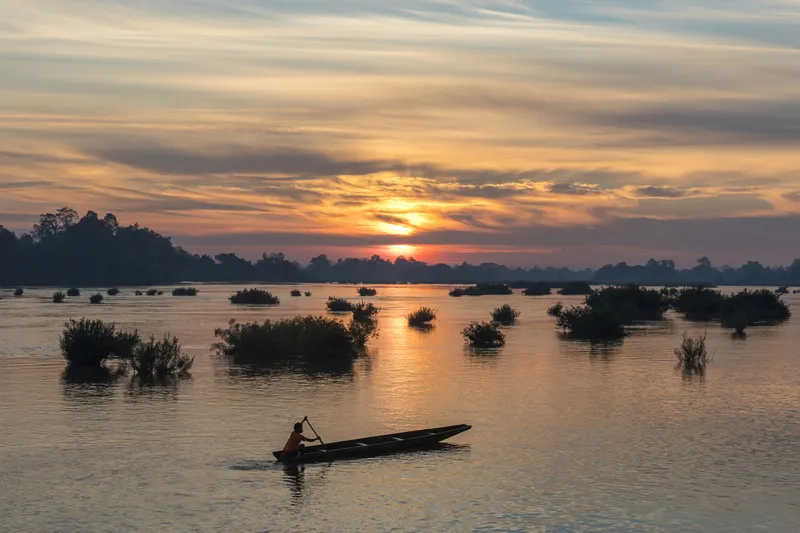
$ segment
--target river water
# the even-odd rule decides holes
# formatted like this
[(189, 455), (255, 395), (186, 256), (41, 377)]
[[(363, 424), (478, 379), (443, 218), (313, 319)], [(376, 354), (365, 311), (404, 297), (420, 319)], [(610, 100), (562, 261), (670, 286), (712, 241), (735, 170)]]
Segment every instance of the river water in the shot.
[[(558, 339), (545, 309), (557, 300), (579, 302), (580, 297), (497, 296), (450, 298), (446, 286), (378, 286), (380, 335), (351, 369), (332, 374), (272, 373), (234, 366), (209, 351), (214, 329), (231, 319), (254, 320), (323, 312), (327, 296), (353, 296), (355, 288), (342, 285), (304, 285), (313, 297), (290, 298), (288, 286), (267, 287), (282, 298), (281, 305), (272, 309), (232, 307), (226, 299), (237, 287), (203, 284), (197, 297), (134, 296), (131, 288), (99, 305), (88, 305), (88, 295), (59, 305), (49, 302), (53, 289), (28, 289), (21, 298), (0, 292), (0, 530), (12, 532), (128, 531), (357, 532), (465, 531), (798, 532), (800, 523), (800, 316), (780, 326), (750, 329), (747, 340), (735, 340), (719, 326), (691, 324), (675, 317), (635, 332), (620, 345), (600, 347)], [(85, 317), (108, 319), (146, 335), (171, 331), (196, 358), (191, 378), (168, 384), (143, 386), (125, 377), (105, 384), (66, 379), (57, 341), (65, 319)], [(474, 426), (439, 450), (295, 468), (276, 466), (270, 451), (281, 448), (295, 422), (307, 415), (326, 442), (461, 422)], [(494, 352), (474, 352), (463, 345), (459, 330), (471, 320), (489, 319), (489, 310), (507, 301), (522, 311), (519, 324), (507, 329), (507, 346)], [(675, 370), (673, 351), (684, 331), (697, 335), (706, 330), (714, 360), (705, 375), (688, 378)], [(438, 326), (430, 334), (408, 329), (404, 316), (422, 304), (439, 310)], [(799, 296), (786, 296), (788, 303), (800, 304)]]

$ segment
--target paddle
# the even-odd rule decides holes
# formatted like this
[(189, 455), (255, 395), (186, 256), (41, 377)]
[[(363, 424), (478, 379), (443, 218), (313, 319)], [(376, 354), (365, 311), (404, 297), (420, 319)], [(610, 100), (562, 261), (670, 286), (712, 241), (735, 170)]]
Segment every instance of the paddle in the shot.
[(313, 427), (309, 420), (307, 416), (305, 416), (303, 420), (305, 421), (318, 439), (320, 443), (324, 448), (327, 452), (327, 444), (326, 446), (319, 435)]

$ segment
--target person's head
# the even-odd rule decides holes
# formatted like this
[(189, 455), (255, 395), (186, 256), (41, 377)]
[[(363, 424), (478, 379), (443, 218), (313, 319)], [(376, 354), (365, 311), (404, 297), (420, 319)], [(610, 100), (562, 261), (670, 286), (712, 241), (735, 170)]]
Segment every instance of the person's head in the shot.
[(303, 429), (303, 423), (301, 422), (294, 424), (294, 431), (298, 433), (302, 433)]

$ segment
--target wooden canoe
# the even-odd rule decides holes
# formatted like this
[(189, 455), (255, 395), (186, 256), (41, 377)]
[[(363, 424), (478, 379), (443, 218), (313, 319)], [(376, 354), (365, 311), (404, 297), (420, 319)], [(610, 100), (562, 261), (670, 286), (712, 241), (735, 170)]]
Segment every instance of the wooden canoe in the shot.
[(397, 433), (331, 443), (306, 447), (303, 454), (285, 457), (282, 450), (273, 452), (277, 461), (290, 464), (334, 461), (332, 460), (369, 457), (405, 451), (432, 448), (442, 441), (470, 429), (470, 425), (462, 424), (457, 425)]

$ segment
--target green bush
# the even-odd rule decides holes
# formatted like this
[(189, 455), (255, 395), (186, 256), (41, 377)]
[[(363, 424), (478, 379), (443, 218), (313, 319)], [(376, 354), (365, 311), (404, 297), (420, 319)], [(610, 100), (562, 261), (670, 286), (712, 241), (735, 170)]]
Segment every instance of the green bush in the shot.
[(306, 360), (321, 359), (333, 357), (350, 357), (355, 356), (359, 347), (349, 328), (337, 320), (330, 318), (310, 316), (299, 316), (291, 319), (267, 320), (262, 323), (251, 323), (241, 324), (231, 320), (228, 328), (215, 330), (215, 336), (222, 341), (212, 346), (219, 354), (253, 362), (275, 362), (301, 359)]
[(591, 295), (594, 291), (588, 283), (584, 282), (567, 282), (558, 292), (558, 294), (563, 295)]
[(136, 290), (135, 293), (136, 296), (140, 296), (144, 294), (143, 293), (141, 290)]
[(172, 290), (172, 296), (196, 296), (199, 292), (197, 288), (191, 287), (177, 287)]
[(18, 287), (13, 291), (13, 295), (16, 296), (22, 296), (24, 293), (24, 288), (22, 287)]
[(327, 311), (334, 312), (349, 312), (353, 310), (353, 304), (346, 300), (346, 299), (334, 297), (329, 297), (326, 303)]
[(158, 295), (160, 296), (164, 294), (164, 291), (162, 290), (158, 290), (157, 292), (157, 296)]
[(602, 340), (619, 339), (625, 337), (625, 332), (622, 321), (617, 317), (606, 310), (599, 310), (584, 305), (582, 306), (574, 306), (563, 309), (557, 318), (556, 325), (568, 338), (584, 340)]
[(80, 289), (76, 288), (69, 288), (66, 293), (68, 297), (77, 297), (81, 295), (81, 293)]
[(270, 305), (276, 305), (280, 303), (280, 299), (267, 291), (262, 289), (253, 288), (241, 290), (229, 298), (232, 304)]
[(522, 294), (528, 296), (542, 296), (551, 294), (551, 288), (548, 283), (540, 282), (532, 283), (524, 288)]
[(308, 297), (312, 296), (312, 295), (311, 291), (305, 291), (304, 294), (304, 296)]
[(495, 309), (491, 312), (492, 321), (504, 325), (511, 325), (515, 323), (521, 312), (513, 308), (509, 304), (505, 304)]
[(353, 315), (353, 319), (357, 321), (367, 321), (372, 319), (379, 313), (380, 309), (371, 303), (362, 302), (356, 304), (352, 304), (351, 308)]
[(377, 294), (377, 290), (373, 288), (363, 287), (359, 287), (357, 290), (358, 294), (363, 297), (366, 296), (374, 296)]
[(107, 290), (107, 294), (110, 296), (115, 296), (119, 294), (120, 293), (120, 289), (115, 287)]
[(409, 326), (421, 328), (427, 327), (431, 327), (433, 322), (437, 317), (436, 311), (428, 307), (421, 307), (407, 316), (407, 319)]
[(301, 292), (300, 290), (295, 289), (290, 291), (290, 295), (293, 297), (300, 297), (302, 293)]
[(129, 333), (117, 331), (114, 323), (107, 324), (100, 320), (81, 319), (80, 321), (71, 320), (65, 324), (65, 329), (60, 338), (60, 348), (63, 356), (70, 365), (79, 366), (100, 367), (106, 359), (113, 357), (121, 359), (129, 359), (133, 349), (139, 342), (138, 332)]
[(559, 317), (564, 309), (564, 304), (560, 301), (555, 304), (551, 306), (547, 309), (547, 314), (554, 317)]
[(506, 284), (478, 284), (473, 286), (455, 288), (450, 291), (449, 295), (454, 297), (467, 296), (494, 295), (508, 295), (514, 293)]
[(164, 339), (157, 341), (152, 335), (147, 343), (139, 342), (132, 351), (130, 362), (134, 372), (142, 376), (154, 376), (158, 377), (187, 374), (194, 362), (194, 358), (181, 354), (181, 347), (177, 338), (165, 334)]
[(743, 331), (744, 326), (782, 322), (792, 316), (789, 306), (775, 293), (766, 289), (751, 291), (746, 289), (736, 294), (725, 296), (721, 305), (720, 316), (722, 326), (728, 328), (734, 328), (738, 331)]
[(676, 311), (683, 314), (687, 320), (702, 321), (708, 321), (717, 318), (719, 318), (724, 298), (719, 291), (710, 289), (702, 286), (696, 287), (686, 287), (680, 290), (675, 294), (670, 293), (672, 300), (671, 304)]
[(706, 365), (711, 359), (707, 351), (705, 342), (707, 337), (704, 335), (696, 339), (689, 337), (684, 332), (681, 345), (673, 351), (678, 359), (678, 366), (686, 373), (703, 373)]
[(53, 293), (52, 300), (55, 303), (62, 303), (66, 297), (66, 294), (62, 291), (57, 291)]
[(158, 289), (153, 288), (146, 290), (146, 294), (149, 296), (153, 296), (158, 294), (159, 293)]
[(788, 294), (790, 292), (788, 287), (786, 286), (781, 286), (776, 289), (775, 293), (779, 295)]
[(503, 346), (505, 343), (505, 336), (497, 324), (486, 322), (472, 322), (462, 330), (462, 334), (471, 346), (479, 348), (489, 348)]
[(353, 343), (356, 348), (362, 348), (367, 344), (368, 340), (378, 334), (378, 320), (371, 316), (358, 319), (354, 316), (351, 320), (348, 327), (348, 332)]
[(101, 304), (104, 299), (103, 295), (99, 293), (97, 293), (90, 296), (89, 300), (91, 304)]
[(602, 314), (616, 317), (624, 324), (629, 324), (639, 321), (659, 320), (663, 318), (670, 305), (670, 300), (658, 291), (653, 289), (647, 289), (634, 285), (616, 286), (608, 287), (592, 293), (586, 297), (586, 305)]

